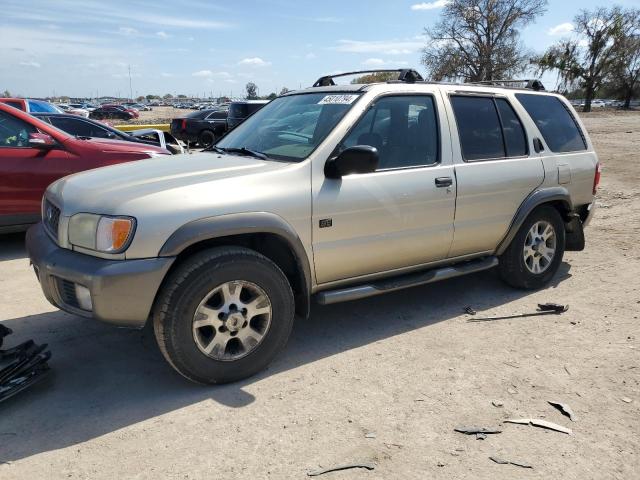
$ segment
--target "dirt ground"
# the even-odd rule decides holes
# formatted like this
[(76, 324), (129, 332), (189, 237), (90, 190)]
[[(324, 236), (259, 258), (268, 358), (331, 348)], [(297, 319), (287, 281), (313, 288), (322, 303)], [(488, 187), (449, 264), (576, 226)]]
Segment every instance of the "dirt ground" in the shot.
[[(584, 118), (604, 166), (598, 213), (588, 230), (586, 251), (568, 253), (554, 284), (539, 292), (516, 291), (502, 284), (492, 271), (356, 302), (313, 308), (310, 320), (298, 322), (286, 349), (268, 370), (246, 381), (219, 387), (202, 387), (185, 382), (163, 361), (150, 331), (121, 330), (55, 310), (45, 300), (27, 263), (20, 235), (0, 238), (0, 321), (15, 331), (7, 343), (11, 344), (31, 338), (51, 345), (53, 374), (45, 382), (0, 405), (0, 479), (303, 479), (310, 470), (353, 462), (374, 462), (374, 471), (358, 469), (323, 475), (322, 479), (635, 479), (640, 478), (640, 217), (640, 114), (596, 113)], [(469, 304), (482, 316), (532, 312), (538, 302), (556, 302), (571, 305), (566, 314), (475, 323), (462, 309)], [(572, 428), (573, 435), (501, 422), (510, 417), (538, 417)], [(480, 440), (453, 431), (459, 424), (501, 428), (502, 433)], [(548, 404), (549, 400), (569, 403), (577, 418), (573, 423)], [(492, 463), (491, 455), (532, 465), (533, 469)]]

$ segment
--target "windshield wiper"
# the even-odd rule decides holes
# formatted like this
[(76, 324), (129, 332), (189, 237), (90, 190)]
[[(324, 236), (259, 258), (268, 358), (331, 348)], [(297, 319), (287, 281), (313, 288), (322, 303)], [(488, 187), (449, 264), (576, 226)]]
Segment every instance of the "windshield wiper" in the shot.
[(219, 153), (237, 153), (250, 156), (264, 160), (268, 160), (268, 156), (264, 153), (252, 150), (245, 147), (237, 148), (231, 148), (233, 147), (226, 148), (214, 146), (210, 149)]

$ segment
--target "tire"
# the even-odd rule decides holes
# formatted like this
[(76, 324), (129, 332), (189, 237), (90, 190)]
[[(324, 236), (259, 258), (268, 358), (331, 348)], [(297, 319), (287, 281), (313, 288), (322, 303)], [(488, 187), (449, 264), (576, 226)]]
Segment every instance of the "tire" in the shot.
[(199, 133), (198, 141), (199, 145), (203, 148), (207, 148), (214, 144), (216, 140), (216, 137), (213, 131), (209, 130), (204, 130)]
[[(562, 261), (565, 248), (565, 232), (564, 223), (559, 213), (554, 207), (544, 206), (536, 209), (529, 215), (506, 250), (499, 258), (499, 272), (502, 279), (511, 286), (524, 289), (538, 289), (547, 285), (555, 275)], [(553, 230), (552, 234), (548, 234), (547, 225)], [(553, 248), (553, 255), (549, 254)]]
[[(242, 247), (221, 247), (200, 252), (184, 261), (165, 282), (157, 298), (152, 315), (156, 340), (165, 359), (182, 375), (192, 381), (205, 384), (228, 383), (248, 377), (264, 369), (286, 344), (294, 321), (294, 296), (287, 278), (277, 265), (257, 252)], [(236, 296), (229, 297), (232, 287)], [(257, 314), (268, 309), (269, 313)], [(243, 327), (238, 326), (244, 321)]]

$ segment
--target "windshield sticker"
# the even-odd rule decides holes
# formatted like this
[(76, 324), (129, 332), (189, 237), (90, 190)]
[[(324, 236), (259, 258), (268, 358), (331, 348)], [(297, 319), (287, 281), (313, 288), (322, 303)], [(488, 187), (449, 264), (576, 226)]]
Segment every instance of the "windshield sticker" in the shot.
[(321, 105), (330, 104), (345, 104), (347, 105), (353, 103), (360, 95), (346, 94), (340, 95), (327, 95), (317, 103)]

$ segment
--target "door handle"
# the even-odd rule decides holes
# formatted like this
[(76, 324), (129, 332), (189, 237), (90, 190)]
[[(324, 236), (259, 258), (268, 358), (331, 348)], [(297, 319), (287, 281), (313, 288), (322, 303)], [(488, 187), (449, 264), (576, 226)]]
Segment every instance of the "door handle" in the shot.
[(541, 153), (539, 152), (544, 151), (544, 147), (541, 140), (537, 137), (533, 139), (533, 141), (534, 149), (536, 153)]
[(448, 187), (452, 186), (454, 180), (450, 177), (438, 177), (436, 178), (435, 179), (435, 183), (436, 187), (440, 188), (444, 187)]

